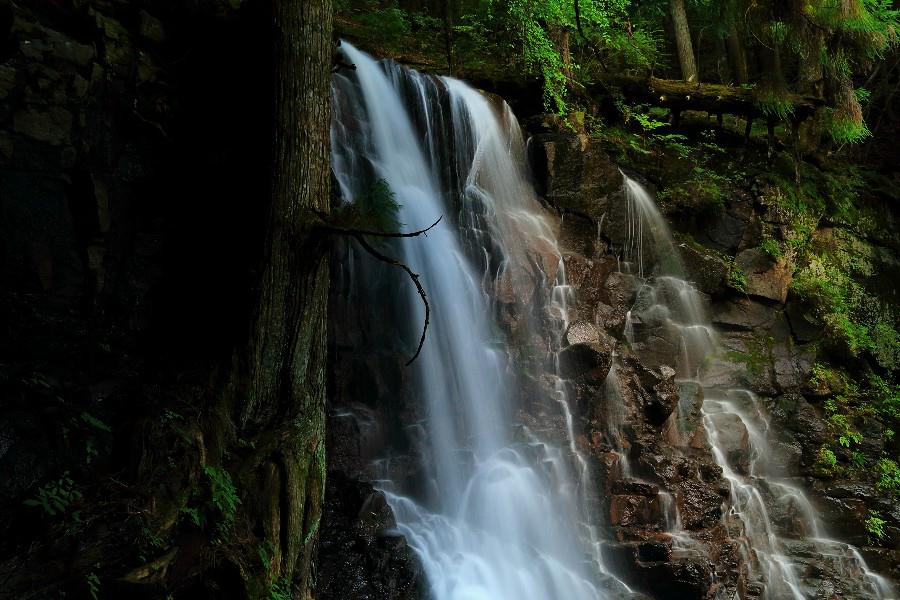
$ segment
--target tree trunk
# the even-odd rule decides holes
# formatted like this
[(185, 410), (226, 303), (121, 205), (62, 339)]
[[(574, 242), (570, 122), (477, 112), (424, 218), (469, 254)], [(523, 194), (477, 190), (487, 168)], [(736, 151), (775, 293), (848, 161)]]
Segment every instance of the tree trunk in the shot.
[(445, 51), (448, 70), (448, 74), (452, 76), (454, 68), (453, 61), (453, 48), (452, 25), (451, 2), (448, 0), (443, 3), (442, 13), (443, 19), (443, 28)]
[(798, 73), (798, 89), (801, 93), (821, 97), (824, 92), (824, 69), (821, 54), (824, 48), (824, 32), (807, 25), (804, 33), (805, 43), (799, 58)]
[(679, 60), (681, 68), (682, 78), (686, 81), (699, 81), (688, 22), (684, 4), (684, 0), (670, 0), (670, 8)]
[(731, 66), (731, 71), (734, 78), (734, 83), (739, 84), (747, 83), (749, 78), (748, 73), (746, 53), (739, 34), (736, 27), (732, 26), (726, 39), (729, 59)]
[(273, 0), (274, 74), (274, 147), (270, 207), (265, 248), (262, 257), (259, 293), (245, 357), (232, 380), (231, 394), (237, 414), (238, 436), (253, 441), (254, 451), (238, 466), (238, 480), (243, 500), (242, 509), (262, 545), (271, 548), (272, 559), (255, 583), (263, 590), (277, 580), (293, 582), (294, 598), (310, 599), (313, 582), (311, 575), (324, 490), (325, 461), (324, 432), (327, 296), (329, 285), (329, 266), (323, 240), (310, 228), (312, 211), (328, 212), (330, 193), (330, 77), (332, 50), (332, 0)]

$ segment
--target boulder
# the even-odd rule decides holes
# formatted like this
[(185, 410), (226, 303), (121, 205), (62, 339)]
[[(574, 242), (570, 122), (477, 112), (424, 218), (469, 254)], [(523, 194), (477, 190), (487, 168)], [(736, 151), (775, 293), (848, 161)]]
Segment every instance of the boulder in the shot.
[(609, 336), (598, 332), (597, 341), (573, 343), (563, 348), (559, 353), (560, 374), (567, 379), (574, 379), (588, 383), (601, 384), (606, 378), (612, 365), (612, 354), (615, 343)]
[(657, 600), (701, 600), (708, 597), (707, 593), (713, 583), (713, 574), (707, 561), (700, 559), (696, 560), (682, 560), (670, 562), (661, 561), (645, 563), (639, 562), (636, 570), (639, 581), (635, 582), (636, 587), (649, 593)]
[(757, 331), (771, 328), (778, 311), (769, 305), (754, 299), (746, 297), (736, 297), (715, 304), (712, 316), (713, 323), (719, 328), (750, 331)]
[(682, 243), (677, 247), (685, 267), (687, 278), (702, 292), (712, 295), (718, 295), (725, 291), (730, 268), (727, 262), (720, 256), (697, 245)]
[[(644, 412), (649, 423), (656, 426), (662, 425), (674, 411), (679, 401), (679, 390), (671, 377), (666, 380), (662, 380), (652, 387), (653, 392), (644, 396), (644, 402), (643, 406)], [(669, 367), (664, 366), (660, 368), (672, 371)]]
[(799, 342), (806, 343), (815, 341), (821, 337), (823, 330), (822, 324), (813, 316), (811, 308), (807, 306), (802, 302), (796, 299), (791, 299), (786, 306), (785, 314), (794, 337)]
[(782, 442), (789, 444), (798, 444), (802, 450), (803, 456), (803, 463), (807, 466), (814, 464), (819, 449), (829, 438), (828, 427), (819, 416), (814, 407), (801, 395), (797, 393), (788, 393), (775, 398), (769, 410), (772, 423), (777, 425)]
[(377, 598), (388, 600), (413, 600), (422, 596), (425, 585), (421, 567), (415, 555), (403, 536), (397, 534), (394, 516), (382, 493), (373, 489), (371, 484), (350, 480), (339, 473), (329, 473), (320, 534), (317, 575), (317, 597), (325, 600)]
[(722, 452), (733, 469), (740, 473), (745, 475), (749, 473), (751, 452), (748, 432), (744, 423), (738, 415), (731, 413), (715, 413), (708, 416), (714, 424), (717, 435), (718, 447)]
[(607, 210), (607, 195), (621, 188), (622, 179), (617, 167), (602, 148), (600, 142), (584, 134), (564, 133), (550, 133), (533, 136), (530, 146), (533, 170), (537, 180), (540, 193), (552, 204), (564, 212), (573, 212), (587, 216), (599, 224)]
[(792, 278), (793, 265), (791, 261), (786, 258), (773, 259), (757, 247), (741, 251), (735, 258), (735, 265), (745, 276), (747, 281), (746, 290), (748, 294), (765, 298), (782, 303), (786, 301), (789, 288)]

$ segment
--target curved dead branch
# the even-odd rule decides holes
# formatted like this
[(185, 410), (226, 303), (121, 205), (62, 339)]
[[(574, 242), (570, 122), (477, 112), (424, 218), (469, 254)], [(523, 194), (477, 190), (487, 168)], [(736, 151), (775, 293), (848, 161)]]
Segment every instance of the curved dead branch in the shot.
[[(424, 343), (430, 319), (430, 308), (425, 291), (419, 280), (419, 274), (413, 272), (409, 266), (403, 263), (381, 253), (365, 240), (364, 234), (360, 233), (351, 234), (357, 241), (370, 255), (383, 262), (403, 269), (414, 283), (425, 307), (425, 318), (422, 333), (415, 354), (404, 365), (408, 366), (414, 362), (420, 353)], [(389, 236), (392, 237), (411, 237), (408, 235)], [(428, 230), (423, 230), (421, 233)]]
[[(419, 355), (423, 346), (430, 321), (430, 306), (428, 302), (426, 293), (419, 279), (420, 275), (416, 273), (406, 264), (382, 253), (374, 247), (366, 240), (366, 236), (385, 238), (409, 238), (424, 235), (440, 223), (443, 217), (443, 214), (427, 228), (407, 233), (393, 232), (380, 232), (360, 229), (336, 227), (325, 224), (316, 225), (317, 229), (328, 233), (352, 237), (372, 256), (380, 261), (404, 270), (414, 284), (425, 308), (425, 315), (423, 329), (414, 355), (406, 362), (405, 366), (411, 365)], [(318, 216), (325, 218), (324, 214)]]

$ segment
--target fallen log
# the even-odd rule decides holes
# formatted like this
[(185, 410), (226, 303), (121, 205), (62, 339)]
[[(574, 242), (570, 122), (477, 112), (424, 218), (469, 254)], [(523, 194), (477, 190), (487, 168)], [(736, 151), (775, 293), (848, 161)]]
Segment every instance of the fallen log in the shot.
[[(607, 95), (610, 86), (618, 87), (629, 100), (669, 109), (675, 114), (688, 110), (706, 112), (717, 115), (730, 114), (752, 119), (759, 117), (770, 118), (777, 118), (776, 114), (761, 101), (755, 89), (719, 84), (697, 83), (653, 78), (637, 78), (620, 76), (606, 79), (602, 82), (587, 86), (591, 95)], [(787, 112), (790, 120), (800, 122), (813, 115), (825, 102), (819, 98), (788, 93), (779, 98), (779, 104), (789, 108)]]

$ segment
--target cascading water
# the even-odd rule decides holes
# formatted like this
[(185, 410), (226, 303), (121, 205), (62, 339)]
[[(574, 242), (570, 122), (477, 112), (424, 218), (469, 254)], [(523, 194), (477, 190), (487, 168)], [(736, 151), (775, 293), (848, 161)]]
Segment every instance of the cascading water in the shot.
[[(811, 505), (800, 488), (792, 484), (766, 459), (773, 453), (768, 440), (768, 421), (759, 401), (750, 391), (704, 384), (703, 365), (720, 354), (714, 331), (705, 315), (703, 296), (684, 279), (684, 269), (669, 229), (645, 189), (623, 174), (629, 226), (622, 264), (644, 280), (626, 322), (626, 336), (631, 347), (646, 363), (653, 365), (652, 346), (663, 340), (679, 349), (674, 354), (681, 398), (670, 425), (670, 437), (677, 439), (683, 435), (679, 422), (696, 402), (700, 402), (703, 425), (714, 457), (731, 489), (723, 519), (732, 539), (741, 540), (742, 567), (741, 579), (745, 590), (761, 590), (770, 600), (818, 598), (823, 594), (835, 594), (835, 584), (820, 576), (804, 577), (804, 573), (817, 570), (804, 568), (813, 560), (825, 561), (842, 585), (862, 597), (885, 599), (897, 597), (887, 581), (869, 570), (856, 548), (826, 537)], [(749, 440), (749, 456), (734, 456), (729, 450), (736, 431)], [(675, 508), (675, 520), (669, 518), (670, 532), (682, 549), (686, 542)], [(776, 523), (770, 515), (775, 508), (792, 516)], [(648, 265), (656, 265), (652, 275), (648, 277)]]
[[(395, 195), (401, 220), (408, 229), (428, 225), (444, 214), (445, 220), (425, 237), (403, 239), (394, 249), (421, 278), (431, 300), (431, 323), (422, 353), (414, 364), (417, 393), (425, 407), (426, 420), (422, 461), (428, 488), (423, 497), (414, 497), (390, 480), (382, 484), (400, 529), (421, 560), (432, 596), (439, 600), (584, 600), (628, 595), (628, 589), (604, 571), (596, 527), (590, 521), (583, 490), (587, 469), (574, 444), (570, 418), (568, 452), (552, 446), (530, 431), (517, 436), (508, 365), (492, 319), (490, 287), (536, 261), (527, 249), (536, 247), (553, 256), (544, 263), (560, 262), (554, 239), (522, 170), (524, 145), (511, 112), (455, 79), (427, 77), (385, 61), (380, 63), (345, 43), (342, 50), (356, 72), (334, 76), (333, 168), (345, 201), (363, 197), (374, 182), (383, 179)], [(408, 318), (415, 328), (425, 316), (417, 294), (410, 289)], [(547, 294), (566, 295), (562, 270), (547, 283)], [(557, 386), (562, 411), (571, 416), (563, 386)], [(442, 150), (446, 144), (455, 148), (451, 156)], [(564, 301), (558, 318), (566, 319)]]

